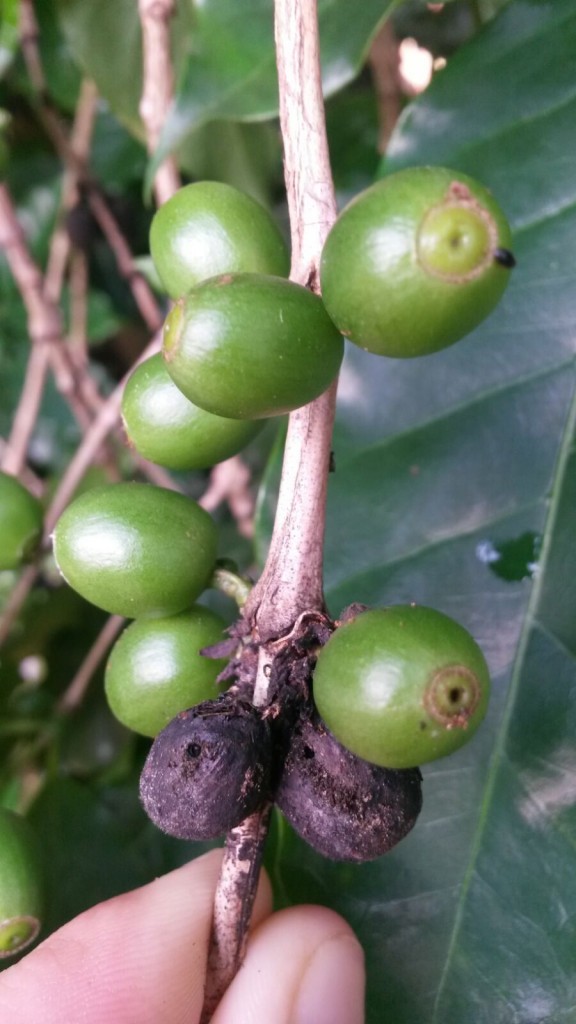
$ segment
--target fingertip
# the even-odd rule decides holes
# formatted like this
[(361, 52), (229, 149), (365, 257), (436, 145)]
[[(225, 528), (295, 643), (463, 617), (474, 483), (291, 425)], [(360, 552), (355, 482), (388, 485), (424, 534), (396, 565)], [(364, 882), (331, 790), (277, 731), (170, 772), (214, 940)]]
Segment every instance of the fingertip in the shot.
[(365, 970), (363, 952), (353, 932), (344, 920), (334, 912), (323, 907), (303, 906), (281, 911), (264, 921), (250, 939), (244, 965), (223, 998), (213, 1018), (213, 1024), (304, 1024), (362, 1024), (364, 1017)]
[(363, 950), (355, 937), (342, 932), (323, 942), (314, 954), (301, 978), (291, 1021), (295, 1024), (362, 1024), (364, 1016), (365, 971)]

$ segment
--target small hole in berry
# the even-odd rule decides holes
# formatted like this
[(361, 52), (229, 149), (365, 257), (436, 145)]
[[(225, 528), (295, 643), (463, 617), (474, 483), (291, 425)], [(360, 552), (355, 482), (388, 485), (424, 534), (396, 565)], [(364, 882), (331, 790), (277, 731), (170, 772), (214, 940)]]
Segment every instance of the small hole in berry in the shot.
[(479, 680), (473, 672), (464, 666), (460, 665), (448, 665), (436, 673), (429, 682), (424, 695), (424, 704), (429, 714), (436, 720), (450, 728), (456, 726), (464, 728), (479, 702), (480, 688)]
[(306, 745), (303, 748), (303, 754), (304, 758), (309, 759), (313, 759), (315, 756), (314, 750), (310, 747)]
[(186, 756), (192, 759), (198, 758), (200, 756), (202, 749), (200, 744), (196, 743), (190, 743), (186, 749)]

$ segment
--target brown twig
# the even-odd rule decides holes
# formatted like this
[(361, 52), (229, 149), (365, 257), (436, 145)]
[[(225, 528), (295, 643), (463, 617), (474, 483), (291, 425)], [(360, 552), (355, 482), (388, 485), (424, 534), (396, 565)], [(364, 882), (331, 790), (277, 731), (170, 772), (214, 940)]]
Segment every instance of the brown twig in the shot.
[(220, 912), (215, 918), (209, 951), (203, 1009), (199, 1024), (208, 1024), (224, 992), (236, 974), (244, 958), (246, 943), (268, 829), (272, 805), (266, 804), (227, 835), (217, 894)]
[[(325, 505), (336, 385), (317, 400), (290, 416), (277, 513), (269, 555), (262, 575), (246, 602), (243, 614), (252, 628), (252, 637), (260, 641), (258, 670), (254, 688), (254, 704), (267, 704), (267, 681), (275, 654), (273, 640), (289, 630), (302, 611), (323, 608), (322, 570)], [(326, 136), (320, 73), (317, 9), (316, 0), (275, 0), (275, 31), (280, 94), (280, 107), (293, 251), (291, 278), (317, 291), (319, 259), (323, 243), (337, 213)], [(261, 816), (251, 816), (228, 836), (220, 880), (216, 892), (203, 1021), (208, 1022), (218, 1002), (242, 963), (267, 827), (268, 810), (264, 809)]]
[(129, 285), (140, 313), (149, 330), (153, 333), (159, 329), (163, 321), (163, 317), (158, 304), (146, 280), (136, 266), (129, 246), (102, 193), (95, 187), (89, 187), (87, 195), (89, 207), (114, 254), (119, 271)]
[(58, 702), (57, 709), (61, 714), (69, 714), (78, 708), (82, 701), (91, 680), (98, 667), (117, 637), (125, 621), (123, 617), (114, 615), (109, 618), (83, 660), (73, 678)]
[(200, 505), (209, 512), (214, 511), (222, 502), (227, 501), (241, 535), (250, 538), (253, 534), (253, 521), (254, 501), (249, 488), (251, 475), (248, 467), (241, 456), (237, 455), (213, 467), (211, 472), (209, 485), (199, 501)]
[(23, 390), (13, 423), (7, 450), (3, 459), (3, 468), (8, 472), (18, 474), (24, 463), (29, 442), (37, 417), (44, 389), (51, 348), (61, 337), (61, 322), (58, 309), (43, 296), (43, 276), (30, 254), (7, 187), (4, 183), (0, 183), (0, 247), (4, 252), (13, 277), (19, 290), (26, 309), (28, 330), (31, 341), (36, 350), (28, 365)]
[[(256, 624), (260, 639), (266, 640), (285, 632), (304, 610), (323, 607), (323, 546), (326, 496), (336, 391), (336, 382), (323, 396), (290, 415), (274, 530), (265, 568), (250, 597), (244, 614)], [(337, 213), (326, 134), (320, 70), (315, 0), (276, 0), (276, 41), (280, 96), (280, 113), (284, 150), (285, 174), (292, 238), (292, 279), (317, 291), (319, 262), (324, 241)]]
[(40, 571), (38, 564), (33, 562), (22, 571), (4, 606), (0, 620), (0, 648), (8, 637), (18, 614), (28, 595), (39, 575)]
[[(69, 405), (82, 430), (86, 427), (94, 410), (101, 401), (93, 382), (74, 362), (63, 338), (61, 313), (58, 304), (60, 296), (66, 259), (65, 247), (58, 240), (53, 244), (47, 273), (44, 277), (31, 256), (11, 198), (5, 185), (1, 185), (0, 198), (0, 243), (5, 250), (12, 273), (28, 313), (28, 332), (33, 345), (48, 342), (48, 357), (57, 387)], [(23, 429), (21, 418), (16, 415), (11, 435), (18, 444), (20, 461), (29, 437)], [(78, 118), (76, 135), (84, 146), (88, 135), (87, 112)], [(25, 407), (28, 431), (37, 418), (28, 395), (23, 395), (20, 405)], [(42, 394), (38, 391), (35, 397), (37, 404)], [(34, 357), (34, 365), (39, 361)]]
[[(19, 475), (20, 480), (29, 491), (35, 496), (40, 499), (44, 496), (45, 488), (44, 481), (31, 470), (29, 466), (24, 465)], [(4, 438), (0, 437), (0, 465), (8, 447), (8, 443)]]
[[(174, 80), (171, 57), (169, 24), (174, 12), (174, 0), (139, 0), (138, 5), (142, 32), (143, 52), (143, 85), (139, 109), (140, 115), (145, 126), (148, 152), (152, 154), (156, 149), (173, 95)], [(154, 179), (154, 192), (158, 206), (168, 200), (180, 186), (180, 179), (176, 162), (173, 157), (167, 157), (157, 169)]]
[(33, 346), (28, 357), (24, 379), (18, 401), (18, 405), (11, 424), (10, 433), (0, 464), (4, 472), (17, 476), (20, 475), (26, 461), (29, 443), (36, 423), (45, 387), (50, 359), (49, 345), (39, 344)]
[[(124, 387), (129, 374), (126, 374), (103, 404), (71, 460), (47, 511), (45, 519), (45, 542), (49, 541), (49, 536), (62, 512), (69, 502), (80, 481), (91, 464), (102, 443), (118, 423), (121, 403)], [(142, 361), (157, 352), (159, 347), (159, 339), (154, 339), (142, 353), (138, 362)]]
[(79, 199), (79, 193), (77, 168), (87, 166), (96, 112), (98, 95), (94, 83), (85, 79), (82, 84), (70, 137), (70, 147), (76, 158), (75, 166), (66, 166), (64, 172), (61, 197), (61, 214), (52, 236), (45, 275), (45, 295), (54, 302), (60, 301), (66, 270), (70, 256), (72, 245), (71, 237), (66, 225), (66, 215)]
[(0, 245), (4, 251), (14, 279), (27, 312), (27, 326), (32, 347), (23, 388), (13, 423), (7, 450), (3, 459), (4, 470), (18, 474), (24, 463), (29, 442), (37, 417), (45, 383), (47, 366), (51, 366), (57, 388), (68, 403), (82, 430), (88, 426), (94, 408), (100, 405), (101, 399), (83, 368), (75, 366), (63, 336), (60, 310), (54, 297), (46, 293), (44, 277), (31, 255), (11, 197), (5, 184), (0, 183)]
[(375, 88), (378, 110), (379, 133), (378, 138), (378, 149), (381, 154), (385, 152), (392, 132), (400, 114), (402, 105), (402, 92), (400, 82), (398, 44), (391, 21), (387, 20), (372, 42), (369, 54), (369, 63)]
[(47, 92), (46, 83), (38, 46), (38, 27), (35, 15), (33, 0), (21, 0), (21, 40), (24, 57), (29, 74), (39, 100), (38, 112), (43, 125), (63, 163), (73, 169), (78, 181), (86, 191), (88, 204), (114, 255), (120, 272), (129, 285), (142, 318), (153, 333), (160, 327), (162, 316), (155, 298), (146, 280), (135, 265), (130, 249), (102, 193), (89, 173), (85, 161), (79, 157), (70, 144), (58, 114), (53, 107)]

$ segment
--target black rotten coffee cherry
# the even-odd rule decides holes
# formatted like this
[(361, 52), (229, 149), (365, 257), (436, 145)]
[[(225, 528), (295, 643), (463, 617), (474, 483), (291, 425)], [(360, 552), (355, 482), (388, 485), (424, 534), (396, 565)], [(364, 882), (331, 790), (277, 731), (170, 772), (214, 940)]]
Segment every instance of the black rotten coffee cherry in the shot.
[(384, 769), (362, 760), (340, 745), (315, 713), (301, 720), (294, 730), (276, 796), (277, 805), (295, 830), (309, 845), (329, 859), (362, 862), (377, 858), (392, 849), (414, 826), (422, 805), (421, 776), (418, 768), (403, 770)]
[(140, 797), (146, 813), (159, 828), (170, 835), (187, 840), (208, 840), (223, 835), (260, 807), (267, 797), (270, 784), (271, 758), (271, 742), (268, 722), (252, 704), (225, 693), (221, 698), (203, 702), (177, 716), (158, 735), (152, 745), (142, 772), (140, 783)]

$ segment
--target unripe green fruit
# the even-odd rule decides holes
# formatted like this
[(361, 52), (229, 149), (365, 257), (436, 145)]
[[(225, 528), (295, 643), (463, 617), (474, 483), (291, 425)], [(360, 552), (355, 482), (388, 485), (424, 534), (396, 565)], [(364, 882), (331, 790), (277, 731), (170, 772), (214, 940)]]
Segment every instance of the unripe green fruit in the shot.
[(0, 570), (8, 570), (16, 568), (33, 554), (41, 535), (42, 530), (43, 512), (40, 504), (15, 477), (0, 471)]
[(364, 612), (338, 628), (319, 653), (313, 679), (313, 695), (317, 709), (328, 727), (342, 744), (358, 756), (377, 765), (392, 768), (408, 768), (449, 755), (469, 740), (484, 717), (489, 699), (490, 683), (487, 666), (481, 650), (467, 631), (448, 616), (424, 606), (401, 605)]
[(189, 401), (175, 384), (167, 371), (162, 356), (158, 354), (140, 364), (130, 377), (125, 387), (122, 403), (122, 417), (127, 435), (131, 443), (141, 455), (153, 462), (177, 470), (203, 469), (229, 458), (244, 448), (265, 425), (262, 421), (238, 420), (213, 415)]
[(150, 233), (150, 250), (159, 275), (169, 295), (177, 299), (205, 279), (224, 273), (247, 272), (287, 276), (289, 269), (289, 255), (280, 231), (266, 210), (256, 200), (228, 185), (216, 182), (198, 182), (184, 187), (159, 208), (152, 221)]
[(40, 930), (43, 899), (42, 873), (36, 839), (29, 823), (19, 815), (2, 807), (0, 811), (0, 958), (5, 958), (19, 953), (35, 940)]
[(207, 585), (214, 567), (217, 539), (215, 526), (209, 515), (193, 501), (173, 491), (141, 483), (119, 483), (91, 489), (71, 503), (58, 521), (54, 533), (54, 554), (59, 570), (69, 584), (87, 600), (109, 612), (131, 617), (172, 615), (190, 607)]
[(342, 212), (326, 240), (321, 262), (322, 296), (328, 312), (342, 333), (360, 347), (377, 354), (395, 357), (413, 357), (438, 351), (458, 341), (483, 321), (498, 303), (508, 283), (510, 267), (514, 265), (509, 224), (488, 189), (466, 175), (441, 167), (418, 167), (397, 172), (380, 181), (356, 197)]
[(213, 278), (196, 287), (172, 309), (165, 323), (163, 349), (168, 371), (178, 387), (191, 401), (219, 416), (242, 419), (253, 419), (286, 413), (306, 404), (321, 394), (337, 375), (343, 355), (343, 341), (327, 314), (319, 297), (303, 287), (281, 278), (252, 274), (238, 274)]
[(203, 657), (199, 651), (223, 639), (224, 622), (209, 609), (196, 605), (191, 609), (176, 616), (132, 623), (123, 633), (112, 649), (106, 668), (105, 691), (110, 708), (117, 719), (129, 728), (143, 735), (154, 737), (180, 712), (217, 695), (216, 677), (226, 664), (226, 660)]

